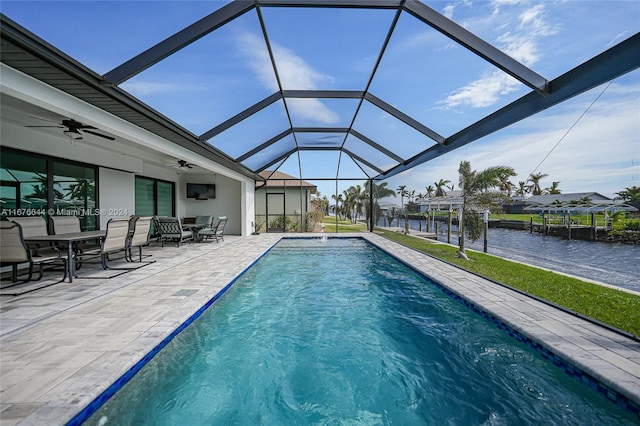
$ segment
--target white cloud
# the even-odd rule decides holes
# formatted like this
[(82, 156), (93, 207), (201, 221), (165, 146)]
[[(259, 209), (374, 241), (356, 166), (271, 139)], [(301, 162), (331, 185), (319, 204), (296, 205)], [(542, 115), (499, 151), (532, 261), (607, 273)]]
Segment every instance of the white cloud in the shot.
[[(301, 58), (289, 49), (272, 42), (271, 46), (276, 63), (279, 77), (283, 88), (299, 90), (313, 90), (325, 85), (333, 83), (333, 77), (315, 70)], [(272, 64), (264, 40), (253, 34), (244, 32), (237, 39), (237, 49), (248, 59), (250, 67), (263, 86), (275, 92), (279, 89)], [(340, 116), (328, 108), (319, 99), (288, 99), (287, 104), (292, 109), (291, 114), (299, 118), (308, 119), (321, 124), (334, 124)]]
[[(496, 37), (497, 47), (516, 60), (528, 66), (532, 65), (540, 60), (539, 46), (542, 39), (558, 32), (547, 20), (545, 7), (543, 3), (530, 6), (528, 2), (503, 0), (493, 2), (490, 16), (481, 17), (485, 20), (484, 25), (493, 25), (500, 29), (503, 24), (507, 29), (501, 34)], [(461, 107), (484, 108), (498, 103), (501, 97), (517, 90), (521, 87), (519, 82), (507, 74), (499, 70), (495, 71), (473, 81), (449, 94), (446, 98), (437, 103), (449, 109)], [(517, 12), (517, 17), (511, 19), (515, 6), (520, 6), (524, 4), (528, 7)]]
[(627, 37), (628, 31), (623, 31), (615, 36), (608, 44), (607, 42), (606, 48), (609, 48), (617, 44), (621, 41), (625, 39)]
[(288, 99), (287, 104), (292, 114), (292, 119), (295, 125), (296, 118), (310, 120), (318, 123), (327, 124), (335, 124), (339, 119), (339, 115), (328, 108), (317, 99), (312, 99)]
[(453, 108), (461, 106), (470, 106), (476, 108), (488, 107), (494, 104), (499, 100), (501, 95), (504, 95), (519, 89), (520, 83), (512, 77), (498, 70), (489, 75), (473, 82), (459, 89), (448, 96), (444, 100), (436, 102), (439, 105), (443, 105), (447, 108)]
[[(553, 181), (561, 181), (559, 186), (563, 193), (594, 191), (610, 196), (626, 187), (640, 186), (640, 145), (637, 140), (640, 133), (638, 101), (640, 97), (640, 87), (636, 85), (621, 85), (613, 84), (576, 125), (571, 131), (567, 131), (602, 89), (591, 91), (567, 103), (516, 124), (509, 128), (463, 147), (390, 179), (389, 187), (405, 184), (410, 188), (420, 192), (428, 185), (442, 178), (458, 183), (457, 169), (461, 160), (470, 161), (473, 169), (482, 170), (490, 166), (505, 165), (513, 167), (518, 174), (511, 182), (525, 181), (545, 157), (550, 154), (536, 171), (550, 175), (542, 181), (542, 187), (549, 187)], [(553, 148), (566, 133), (566, 135), (557, 147)]]

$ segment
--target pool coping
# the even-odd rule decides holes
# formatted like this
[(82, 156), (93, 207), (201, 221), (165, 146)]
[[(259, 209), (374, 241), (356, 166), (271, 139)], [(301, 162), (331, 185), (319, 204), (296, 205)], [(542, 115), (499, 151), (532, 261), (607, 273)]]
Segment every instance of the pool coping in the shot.
[[(513, 329), (515, 337), (521, 336), (534, 342), (543, 342), (541, 349), (554, 362), (582, 381), (582, 371), (593, 390), (605, 393), (610, 400), (624, 394), (628, 402), (618, 401), (619, 405), (632, 403), (631, 412), (640, 400), (640, 344), (615, 333), (477, 276), (371, 233), (329, 234), (330, 237), (355, 237), (367, 240), (474, 306), (479, 308), (479, 312), (496, 319), (496, 325), (505, 324), (507, 332)], [(17, 420), (24, 424), (64, 424), (74, 419), (110, 387), (116, 384), (127, 374), (131, 375), (139, 363), (148, 361), (153, 350), (186, 326), (185, 322), (193, 319), (224, 292), (241, 274), (267, 252), (283, 237), (307, 237), (317, 238), (323, 234), (263, 234), (259, 236), (241, 237), (234, 241), (220, 245), (234, 248), (220, 251), (198, 248), (206, 260), (215, 263), (215, 285), (202, 285), (200, 291), (184, 297), (184, 303), (170, 312), (165, 312), (155, 324), (142, 332), (130, 342), (108, 352), (101, 358), (89, 363), (34, 400), (14, 401), (17, 406), (32, 404), (38, 408)], [(80, 305), (43, 319), (34, 324), (2, 336), (2, 351), (4, 355), (7, 342), (20, 341), (20, 334), (28, 336), (35, 333), (44, 340), (53, 338), (43, 335), (54, 320), (77, 313), (87, 314), (87, 306)], [(170, 281), (194, 269), (172, 258), (183, 253), (174, 255), (170, 249), (165, 258), (176, 262), (156, 275)], [(145, 291), (155, 286), (149, 286), (148, 277), (138, 279), (100, 297), (124, 297), (126, 290)], [(166, 283), (165, 294), (156, 297), (167, 299), (166, 293), (176, 291), (176, 285)], [(9, 395), (11, 390), (0, 383), (1, 395)], [(7, 372), (4, 363), (0, 366), (3, 379)], [(183, 285), (188, 285), (191, 280), (185, 280)]]
[[(421, 261), (415, 262), (412, 252), (427, 256), (410, 248), (392, 242), (395, 247), (391, 255), (438, 285), (447, 293), (471, 309), (480, 314), (518, 340), (525, 343), (535, 351), (561, 368), (569, 375), (583, 382), (593, 390), (598, 392), (620, 407), (631, 412), (640, 418), (640, 342), (615, 329), (567, 311), (550, 303), (538, 299), (504, 285), (470, 273), (450, 264), (428, 256), (432, 259), (446, 264), (464, 273), (477, 278), (471, 281), (479, 285), (499, 286), (510, 297), (530, 304), (536, 314), (540, 317), (543, 311), (551, 312), (553, 320), (563, 322), (571, 327), (569, 334), (565, 336), (555, 333), (550, 333), (549, 327), (540, 326), (536, 323), (545, 320), (521, 320), (522, 310), (506, 311), (498, 300), (496, 292), (492, 293), (492, 300), (479, 297), (477, 288), (471, 289), (459, 283), (455, 278), (434, 273), (433, 269), (425, 268)], [(591, 346), (591, 354), (598, 352), (588, 342), (592, 339), (611, 339), (609, 346), (600, 341), (600, 351), (608, 347), (618, 346), (618, 350), (627, 354), (633, 359), (626, 370), (607, 359), (614, 354), (605, 353), (594, 358), (578, 353), (586, 346)], [(377, 245), (375, 241), (369, 241), (389, 254), (389, 247)], [(581, 327), (585, 332), (582, 336), (574, 335)], [(627, 374), (634, 379), (619, 381)], [(578, 337), (582, 337), (586, 341), (579, 341)], [(564, 341), (557, 340), (564, 337)]]

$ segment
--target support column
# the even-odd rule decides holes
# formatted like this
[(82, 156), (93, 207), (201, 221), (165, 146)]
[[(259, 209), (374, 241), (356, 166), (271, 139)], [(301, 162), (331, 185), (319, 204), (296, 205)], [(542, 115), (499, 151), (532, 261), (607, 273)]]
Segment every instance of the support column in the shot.
[(375, 224), (375, 220), (374, 215), (375, 217), (374, 206), (374, 190), (373, 183), (372, 179), (369, 179), (369, 210), (370, 214), (369, 221), (369, 232), (373, 232)]

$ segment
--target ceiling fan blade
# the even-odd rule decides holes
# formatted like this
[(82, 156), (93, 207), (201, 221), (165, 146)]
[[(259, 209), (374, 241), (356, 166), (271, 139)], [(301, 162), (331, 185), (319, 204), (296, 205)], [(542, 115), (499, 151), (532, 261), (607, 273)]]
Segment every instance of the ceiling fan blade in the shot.
[(86, 128), (82, 128), (80, 129), (83, 133), (84, 132), (110, 140), (115, 140), (115, 138), (113, 137), (98, 133), (90, 130), (86, 130)]
[(64, 128), (64, 126), (59, 126), (61, 125), (56, 126), (50, 125), (28, 125), (24, 127), (35, 128)]
[(58, 124), (60, 123), (56, 120), (47, 119), (35, 116), (29, 116), (32, 118), (49, 122)]

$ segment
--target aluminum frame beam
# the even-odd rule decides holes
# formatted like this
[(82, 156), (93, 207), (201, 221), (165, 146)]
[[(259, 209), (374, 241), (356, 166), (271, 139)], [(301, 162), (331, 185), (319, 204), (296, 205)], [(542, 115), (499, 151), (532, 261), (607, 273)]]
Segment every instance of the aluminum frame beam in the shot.
[(461, 26), (432, 9), (421, 2), (416, 0), (407, 0), (404, 6), (404, 10), (448, 37), (467, 48), (534, 90), (542, 96), (548, 96), (548, 81), (543, 77), (498, 49), (483, 40)]
[(248, 108), (222, 123), (201, 135), (200, 139), (208, 140), (230, 128), (258, 112), (283, 98), (279, 92), (275, 92), (275, 93)]
[(364, 8), (387, 9), (396, 9), (400, 7), (405, 0), (255, 0), (256, 6), (267, 7), (311, 7), (334, 8)]
[(443, 144), (445, 140), (445, 137), (439, 134), (428, 127), (387, 103), (371, 94), (367, 92), (364, 98), (374, 105), (401, 121), (433, 140), (439, 144)]
[[(342, 148), (341, 151), (348, 155), (350, 157), (355, 161), (355, 160), (359, 161), (364, 164), (368, 167), (375, 171), (379, 173), (383, 172), (380, 168), (372, 164), (368, 161), (357, 155), (346, 149)], [(368, 173), (364, 172), (366, 173), (364, 174), (370, 177)]]
[(355, 130), (351, 129), (349, 133), (363, 142), (369, 145), (399, 163), (402, 163), (406, 160), (389, 150), (383, 147), (364, 135)]
[(336, 99), (362, 99), (365, 95), (364, 91), (331, 90), (283, 90), (282, 94), (284, 98), (313, 98)]
[(233, 161), (241, 162), (251, 157), (266, 148), (270, 146), (292, 133), (292, 130), (289, 128), (272, 138), (262, 144), (247, 152), (239, 157), (238, 157)]
[(444, 145), (436, 145), (426, 150), (409, 160), (374, 178), (378, 180), (391, 177), (442, 155), (533, 115), (634, 70), (640, 68), (640, 32), (635, 35), (591, 59), (553, 80), (549, 84), (551, 91), (549, 96), (545, 98), (540, 97), (535, 91), (526, 95), (448, 138)]
[(162, 41), (110, 71), (103, 76), (105, 80), (113, 84), (119, 84), (129, 79), (170, 55), (247, 12), (255, 7), (255, 2), (252, 0), (236, 0), (223, 6), (212, 13)]

